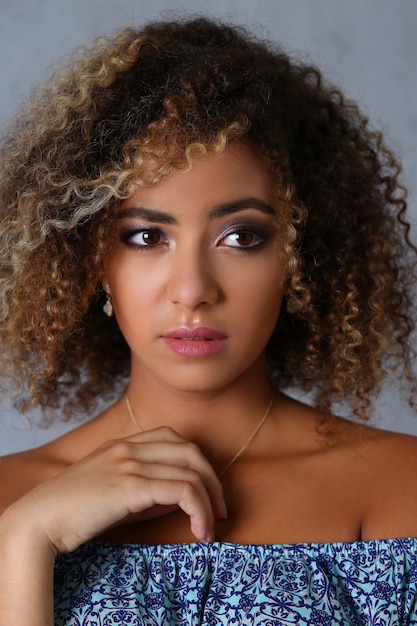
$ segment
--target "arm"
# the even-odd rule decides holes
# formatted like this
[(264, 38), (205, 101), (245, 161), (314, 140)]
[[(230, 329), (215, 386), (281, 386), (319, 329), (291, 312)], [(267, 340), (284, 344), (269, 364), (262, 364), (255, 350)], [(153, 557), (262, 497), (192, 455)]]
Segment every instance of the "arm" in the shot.
[(0, 517), (0, 623), (10, 626), (53, 626), (53, 582), (54, 562), (56, 553), (43, 532), (38, 528), (34, 528), (26, 523), (21, 523), (19, 511), (12, 506)]
[(197, 447), (185, 441), (170, 429), (162, 428), (107, 443), (94, 452), (29, 492), (9, 507), (0, 518), (0, 555), (1, 623), (10, 626), (48, 626), (53, 624), (53, 578), (54, 560), (57, 553), (71, 551), (110, 527), (124, 522), (161, 514), (180, 508), (190, 517), (191, 530), (199, 541), (213, 540), (214, 517), (223, 517), (224, 505), (221, 485), (211, 466), (201, 454)]

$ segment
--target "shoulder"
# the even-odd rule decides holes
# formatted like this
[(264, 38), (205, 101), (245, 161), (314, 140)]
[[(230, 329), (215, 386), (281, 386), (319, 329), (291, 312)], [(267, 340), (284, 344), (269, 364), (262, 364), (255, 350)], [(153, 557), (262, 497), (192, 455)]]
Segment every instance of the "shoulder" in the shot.
[(10, 455), (0, 458), (0, 514), (15, 501), (24, 495), (39, 484), (51, 477), (63, 469), (64, 465), (54, 453), (53, 447), (49, 444), (39, 448)]
[(366, 481), (362, 489), (369, 494), (362, 524), (362, 534), (364, 539), (398, 537), (417, 537), (417, 439), (411, 436), (389, 433), (384, 433), (378, 436), (377, 440), (368, 445), (368, 451), (367, 455), (368, 463), (372, 468), (365, 473)]
[(346, 448), (346, 452), (353, 455), (364, 468), (368, 467), (373, 474), (384, 477), (401, 475), (404, 479), (408, 473), (412, 479), (415, 473), (417, 478), (417, 437), (385, 430), (370, 426), (347, 421), (336, 417), (337, 423), (337, 448)]
[[(321, 496), (326, 493), (328, 502), (334, 501), (351, 517), (363, 540), (382, 539), (398, 537), (417, 537), (417, 437), (387, 431), (353, 421), (337, 417), (324, 417), (317, 410), (299, 404), (287, 403), (289, 420), (292, 422), (294, 449), (302, 460), (305, 479), (311, 486), (312, 493)], [(320, 495), (316, 490), (320, 484)]]
[(385, 491), (386, 498), (390, 492), (402, 491), (413, 495), (413, 501), (417, 492), (417, 438), (413, 436), (374, 429), (362, 443), (359, 450), (364, 454), (364, 464), (372, 468), (372, 475), (374, 483), (380, 485), (381, 491)]
[[(41, 483), (51, 478), (91, 452), (105, 441), (111, 438), (111, 427), (105, 425), (104, 430), (100, 425), (97, 429), (98, 418), (82, 424), (58, 438), (40, 447), (0, 458), (0, 513), (11, 504)], [(107, 420), (110, 424), (112, 420)]]
[(345, 459), (344, 468), (352, 482), (352, 496), (362, 503), (361, 535), (364, 540), (417, 536), (417, 437), (366, 427), (358, 427), (355, 436), (349, 444), (341, 445), (341, 449), (345, 448)]
[(275, 435), (277, 439), (284, 440), (286, 449), (298, 454), (303, 453), (307, 455), (320, 455), (323, 459), (328, 456), (334, 460), (338, 458), (343, 463), (350, 463), (353, 458), (359, 463), (372, 467), (383, 462), (386, 470), (400, 468), (405, 464), (417, 462), (417, 437), (393, 432), (381, 429), (367, 423), (322, 413), (314, 407), (305, 404), (280, 393), (280, 410), (275, 421), (277, 427)]
[(417, 437), (385, 430), (341, 418), (332, 417), (327, 425), (326, 421), (318, 428), (323, 430), (323, 442), (322, 447), (328, 449), (329, 453), (341, 459), (342, 467), (358, 468), (360, 475), (375, 484), (387, 487), (393, 483), (398, 484), (399, 481), (414, 486), (417, 482)]

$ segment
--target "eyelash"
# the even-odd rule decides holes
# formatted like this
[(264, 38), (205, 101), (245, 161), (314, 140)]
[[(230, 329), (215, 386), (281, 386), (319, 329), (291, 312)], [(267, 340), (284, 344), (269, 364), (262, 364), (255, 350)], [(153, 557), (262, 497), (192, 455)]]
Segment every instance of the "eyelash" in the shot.
[[(144, 252), (147, 248), (152, 249), (164, 243), (164, 232), (158, 228), (137, 228), (121, 233), (121, 241), (127, 246)], [(231, 227), (227, 232), (220, 234), (219, 241), (223, 241), (232, 235), (238, 236), (243, 234), (247, 234), (251, 235), (255, 242), (251, 241), (249, 245), (244, 246), (234, 245), (229, 245), (230, 248), (244, 252), (249, 252), (258, 250), (269, 240), (269, 234), (265, 229), (251, 225)], [(151, 233), (160, 236), (161, 240), (154, 243), (136, 243), (132, 241), (133, 237), (140, 235), (144, 235), (146, 233)]]
[(232, 235), (240, 235), (247, 234), (251, 235), (252, 239), (251, 244), (244, 246), (229, 246), (235, 249), (248, 252), (255, 251), (259, 249), (267, 242), (269, 238), (269, 234), (265, 229), (258, 227), (246, 225), (247, 226), (241, 225), (243, 226), (234, 227), (225, 233), (221, 236), (221, 240), (224, 240)]

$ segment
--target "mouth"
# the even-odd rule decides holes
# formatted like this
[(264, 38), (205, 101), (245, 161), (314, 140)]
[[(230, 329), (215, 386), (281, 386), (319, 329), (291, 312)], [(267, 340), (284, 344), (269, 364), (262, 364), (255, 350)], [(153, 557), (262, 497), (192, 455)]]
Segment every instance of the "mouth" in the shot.
[(165, 334), (164, 337), (169, 338), (187, 340), (195, 341), (208, 340), (221, 340), (227, 338), (224, 334), (214, 329), (206, 327), (199, 327), (194, 329), (180, 328)]
[(222, 333), (214, 329), (205, 327), (200, 327), (194, 329), (180, 328), (163, 335), (163, 339), (168, 348), (172, 351), (181, 356), (191, 358), (207, 357), (216, 353), (223, 347), (227, 337)]

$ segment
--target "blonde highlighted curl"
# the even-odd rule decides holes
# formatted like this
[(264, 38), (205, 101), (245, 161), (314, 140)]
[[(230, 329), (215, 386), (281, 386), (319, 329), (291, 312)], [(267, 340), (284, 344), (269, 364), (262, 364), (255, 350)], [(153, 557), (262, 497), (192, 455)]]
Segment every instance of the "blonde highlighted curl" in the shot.
[(68, 64), (34, 92), (26, 108), (20, 112), (6, 130), (0, 154), (0, 339), (2, 346), (2, 372), (19, 384), (28, 384), (33, 399), (45, 407), (63, 407), (62, 416), (90, 410), (97, 397), (109, 397), (120, 389), (129, 373), (129, 351), (114, 319), (103, 316), (102, 262), (108, 246), (116, 206), (139, 184), (152, 185), (175, 169), (191, 169), (195, 154), (220, 154), (230, 142), (245, 141), (265, 155), (276, 176), (277, 191), (286, 209), (286, 234), (283, 246), (288, 266), (289, 313), (284, 306), (267, 349), (269, 368), (281, 386), (290, 385), (316, 389), (315, 405), (328, 412), (335, 401), (348, 401), (357, 417), (367, 417), (372, 396), (379, 390), (389, 365), (399, 370), (413, 397), (415, 386), (409, 341), (413, 329), (411, 288), (414, 277), (414, 248), (409, 241), (404, 188), (398, 183), (399, 167), (392, 153), (384, 145), (380, 134), (369, 129), (367, 119), (340, 91), (326, 84), (317, 69), (294, 60), (276, 46), (255, 40), (240, 27), (227, 26), (202, 18), (189, 21), (151, 23), (142, 30), (124, 29), (114, 36), (97, 40), (91, 48), (77, 51)]

